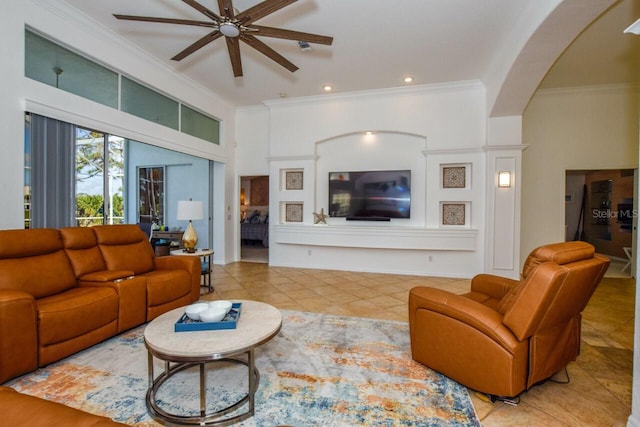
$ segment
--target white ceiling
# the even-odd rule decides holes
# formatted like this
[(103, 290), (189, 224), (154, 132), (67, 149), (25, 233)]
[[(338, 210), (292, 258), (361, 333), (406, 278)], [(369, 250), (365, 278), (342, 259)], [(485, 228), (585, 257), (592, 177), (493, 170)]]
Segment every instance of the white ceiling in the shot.
[[(240, 44), (244, 76), (234, 79), (224, 39), (218, 39), (178, 63), (169, 59), (211, 30), (199, 27), (117, 20), (112, 14), (142, 15), (207, 21), (206, 17), (180, 0), (66, 0), (69, 4), (166, 63), (176, 71), (209, 88), (235, 105), (251, 105), (285, 96), (289, 98), (322, 94), (324, 84), (333, 85), (336, 93), (404, 86), (403, 76), (414, 76), (413, 85), (478, 79), (483, 80), (501, 48), (519, 29), (517, 23), (537, 0), (301, 0), (255, 22), (261, 25), (325, 35), (334, 37), (333, 46), (312, 45), (312, 52), (302, 52), (295, 41), (267, 38), (261, 39), (300, 68), (293, 74), (245, 44)], [(542, 83), (545, 88), (613, 83), (638, 82), (640, 37), (622, 33), (623, 29), (640, 17), (640, 0), (622, 0), (582, 34), (558, 61)], [(234, 0), (234, 6), (239, 12), (257, 4), (261, 0)], [(201, 4), (216, 12), (218, 8), (216, 0), (198, 0)]]

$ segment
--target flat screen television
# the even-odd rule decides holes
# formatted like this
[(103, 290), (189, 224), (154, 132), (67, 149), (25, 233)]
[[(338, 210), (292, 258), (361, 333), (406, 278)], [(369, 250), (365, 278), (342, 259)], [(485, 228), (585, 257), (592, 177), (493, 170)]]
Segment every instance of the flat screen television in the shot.
[(345, 217), (349, 219), (371, 219), (410, 218), (411, 192), (411, 170), (379, 170), (377, 171), (355, 171), (329, 172), (329, 216), (334, 217)]

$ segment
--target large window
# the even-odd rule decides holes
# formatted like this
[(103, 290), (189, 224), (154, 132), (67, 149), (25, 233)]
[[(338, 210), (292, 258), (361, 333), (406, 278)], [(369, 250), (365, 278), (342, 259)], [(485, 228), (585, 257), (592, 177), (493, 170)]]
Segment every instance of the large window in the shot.
[(77, 127), (76, 132), (76, 199), (76, 218), (78, 226), (87, 226), (99, 224), (115, 224), (124, 223), (124, 170), (125, 140), (120, 137)]
[(177, 102), (134, 81), (122, 76), (122, 91), (121, 110), (129, 113), (141, 118), (161, 124), (170, 128), (178, 130), (179, 126), (178, 114), (179, 106)]
[(199, 112), (184, 105), (181, 105), (181, 126), (182, 132), (214, 143), (219, 145), (219, 122)]
[(126, 141), (120, 137), (79, 127), (50, 118), (28, 113), (25, 117), (25, 169), (24, 208), (25, 228), (56, 228), (68, 226), (88, 226), (100, 224), (116, 224), (125, 222), (125, 153)]
[(25, 75), (30, 78), (105, 105), (114, 108), (118, 108), (118, 74), (100, 65), (54, 43), (29, 31), (25, 31)]
[(219, 121), (180, 102), (167, 96), (159, 91), (121, 75), (110, 69), (26, 29), (25, 34), (25, 76), (43, 83), (125, 112), (218, 145), (220, 144), (220, 130)]

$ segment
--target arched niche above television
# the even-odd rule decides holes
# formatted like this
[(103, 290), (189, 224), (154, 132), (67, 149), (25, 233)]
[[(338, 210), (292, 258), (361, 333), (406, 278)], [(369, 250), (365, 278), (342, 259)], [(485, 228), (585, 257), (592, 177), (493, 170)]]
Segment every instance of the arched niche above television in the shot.
[[(315, 209), (319, 211), (322, 207), (331, 214), (330, 223), (342, 223), (348, 218), (371, 216), (373, 220), (380, 218), (393, 218), (392, 222), (410, 226), (425, 226), (425, 189), (426, 163), (424, 154), (426, 150), (426, 137), (409, 133), (386, 131), (374, 131), (369, 134), (362, 132), (345, 134), (323, 140), (316, 143), (316, 190)], [(337, 204), (335, 195), (341, 191), (353, 198), (364, 199), (354, 202), (350, 209), (331, 207), (330, 195)], [(386, 206), (379, 210), (372, 205), (376, 197), (386, 198)], [(399, 205), (389, 211), (390, 201), (394, 197), (399, 200)], [(342, 185), (338, 179), (330, 180), (331, 176), (337, 178), (341, 172), (345, 178), (349, 173), (349, 180), (343, 179)], [(392, 191), (380, 191), (384, 188)], [(366, 182), (368, 189), (364, 188)]]

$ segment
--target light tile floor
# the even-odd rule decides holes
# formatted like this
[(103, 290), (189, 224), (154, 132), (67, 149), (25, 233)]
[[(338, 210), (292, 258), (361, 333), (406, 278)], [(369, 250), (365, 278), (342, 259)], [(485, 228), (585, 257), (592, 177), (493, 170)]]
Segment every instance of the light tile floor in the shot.
[[(469, 392), (483, 426), (625, 426), (630, 413), (631, 399), (635, 280), (623, 278), (604, 278), (583, 314), (581, 353), (577, 361), (570, 364), (568, 370), (571, 380), (569, 384), (561, 384), (549, 381), (522, 394), (518, 406), (487, 402), (471, 390)], [(270, 267), (264, 263), (238, 262), (222, 266), (214, 265), (213, 278), (215, 291), (202, 299), (251, 299), (267, 302), (281, 309), (317, 312), (331, 314), (407, 321), (408, 291), (415, 286), (431, 286), (459, 293), (467, 292), (470, 280), (324, 270)], [(559, 375), (558, 381), (564, 380), (563, 375)]]

